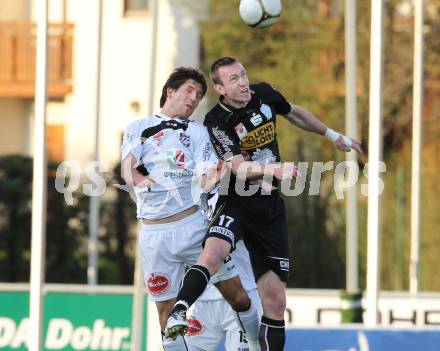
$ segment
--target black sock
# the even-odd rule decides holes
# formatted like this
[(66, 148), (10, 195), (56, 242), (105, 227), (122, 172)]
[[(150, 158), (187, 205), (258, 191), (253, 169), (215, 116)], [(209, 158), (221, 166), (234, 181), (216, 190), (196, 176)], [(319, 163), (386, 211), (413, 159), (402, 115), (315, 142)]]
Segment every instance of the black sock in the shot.
[(171, 313), (182, 310), (187, 310), (197, 299), (204, 291), (208, 283), (210, 278), (210, 274), (207, 268), (203, 266), (197, 265), (193, 265), (186, 273), (182, 281), (182, 284), (176, 299), (176, 302)]
[(262, 316), (261, 322), (260, 333), (260, 339), (261, 351), (283, 351), (285, 342), (285, 324), (284, 320), (275, 320)]

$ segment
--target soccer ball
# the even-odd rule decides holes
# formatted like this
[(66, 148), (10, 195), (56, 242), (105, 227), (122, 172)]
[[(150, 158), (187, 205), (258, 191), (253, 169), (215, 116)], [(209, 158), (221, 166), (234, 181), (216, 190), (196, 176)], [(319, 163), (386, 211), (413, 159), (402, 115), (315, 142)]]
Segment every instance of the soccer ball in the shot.
[(240, 0), (239, 10), (240, 16), (244, 22), (248, 25), (252, 27), (261, 28), (265, 28), (270, 26), (274, 24), (278, 19), (280, 15), (281, 11), (281, 0)]

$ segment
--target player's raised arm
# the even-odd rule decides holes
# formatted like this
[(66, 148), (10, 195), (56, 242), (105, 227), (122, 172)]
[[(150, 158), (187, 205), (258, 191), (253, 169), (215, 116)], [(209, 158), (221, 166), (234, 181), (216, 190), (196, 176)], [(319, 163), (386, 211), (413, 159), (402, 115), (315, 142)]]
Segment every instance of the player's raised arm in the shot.
[(291, 109), (289, 113), (283, 115), (289, 122), (304, 130), (326, 136), (330, 140), (334, 143), (337, 149), (348, 152), (352, 149), (359, 153), (363, 153), (362, 147), (359, 141), (347, 136), (341, 134), (329, 128), (312, 113), (301, 106), (290, 103)]

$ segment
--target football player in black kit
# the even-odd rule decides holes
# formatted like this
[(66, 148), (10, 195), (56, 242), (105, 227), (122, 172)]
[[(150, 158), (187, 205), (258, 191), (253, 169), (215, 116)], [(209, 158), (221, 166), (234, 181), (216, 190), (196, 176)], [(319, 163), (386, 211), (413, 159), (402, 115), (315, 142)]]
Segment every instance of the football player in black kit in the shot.
[[(232, 172), (227, 195), (220, 195), (216, 204), (214, 214), (206, 235), (204, 249), (197, 261), (196, 265), (192, 266), (185, 276), (167, 325), (167, 331), (171, 335), (185, 332), (185, 312), (204, 290), (210, 276), (216, 272), (238, 240), (243, 239), (250, 253), (251, 260), (263, 307), (260, 331), (260, 350), (282, 351), (285, 341), (284, 314), (286, 303), (285, 289), (289, 271), (288, 235), (284, 205), (277, 188), (279, 181), (298, 176), (297, 169), (290, 163), (281, 163), (276, 136), (276, 114), (281, 115), (293, 124), (305, 130), (326, 136), (334, 143), (336, 148), (343, 151), (355, 150), (361, 154), (361, 146), (358, 141), (329, 129), (309, 111), (286, 100), (284, 96), (267, 83), (250, 84), (245, 69), (241, 63), (232, 57), (223, 57), (214, 62), (211, 68), (211, 77), (215, 90), (220, 96), (219, 101), (205, 117), (205, 123), (218, 156), (229, 166)], [(237, 296), (242, 298), (243, 290), (237, 277), (219, 283), (224, 286), (230, 286), (231, 295), (224, 297), (230, 301)], [(266, 173), (273, 175), (272, 190), (259, 188), (254, 194), (249, 195)]]

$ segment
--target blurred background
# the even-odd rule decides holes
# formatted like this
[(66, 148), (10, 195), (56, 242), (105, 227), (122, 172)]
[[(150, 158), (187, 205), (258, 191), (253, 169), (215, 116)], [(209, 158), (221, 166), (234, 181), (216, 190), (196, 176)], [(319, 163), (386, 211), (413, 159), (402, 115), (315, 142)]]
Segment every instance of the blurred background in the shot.
[[(113, 185), (123, 183), (119, 175), (119, 149), (124, 126), (131, 121), (158, 109), (161, 88), (170, 72), (177, 66), (196, 66), (208, 75), (210, 64), (219, 56), (235, 56), (246, 66), (251, 82), (268, 81), (291, 101), (309, 109), (330, 127), (342, 133), (345, 129), (344, 0), (284, 0), (282, 14), (277, 24), (265, 30), (250, 29), (239, 18), (237, 0), (159, 0), (158, 15), (154, 24), (150, 0), (103, 0), (100, 7), (98, 0), (49, 0), (48, 55), (47, 154), (49, 159), (46, 258), (46, 283), (87, 284), (90, 197), (84, 194), (83, 184), (93, 184), (86, 171), (88, 163), (99, 158), (107, 167), (101, 174), (108, 186), (100, 198), (98, 237), (98, 284), (132, 285), (133, 281), (137, 228), (134, 203), (128, 194)], [(0, 0), (0, 283), (28, 283), (30, 274), (32, 168), (34, 125), (36, 20), (36, 0)], [(380, 175), (385, 184), (381, 199), (381, 290), (404, 291), (409, 289), (410, 218), (414, 19), (413, 0), (387, 0), (384, 9), (383, 158), (387, 172)], [(293, 270), (288, 283), (288, 288), (327, 289), (346, 289), (346, 224), (345, 201), (336, 197), (333, 171), (324, 173), (318, 195), (309, 195), (311, 166), (306, 175), (306, 188), (302, 195), (285, 198), (287, 209)], [(420, 291), (440, 292), (440, 273), (438, 269), (440, 212), (438, 175), (440, 171), (440, 0), (425, 0), (424, 49), (424, 86), (421, 202)], [(357, 69), (358, 137), (368, 151), (370, 55), (370, 1), (357, 1)], [(314, 162), (343, 161), (346, 156), (335, 149), (327, 139), (308, 135), (279, 117), (277, 131), (283, 160)], [(367, 199), (358, 186), (359, 289), (366, 288), (367, 225)], [(55, 189), (56, 168), (64, 161), (74, 161), (82, 180), (74, 188), (72, 205), (67, 205), (63, 195)], [(211, 89), (193, 116), (200, 121), (217, 99)], [(358, 185), (369, 182), (362, 172), (367, 159), (366, 154), (358, 159), (361, 171)]]
[[(251, 82), (266, 81), (274, 85), (290, 100), (309, 109), (335, 130), (344, 131), (345, 78), (344, 73), (344, 9), (342, 1), (332, 0), (306, 1), (284, 1), (282, 15), (277, 25), (265, 30), (254, 30), (244, 25), (238, 16), (237, 1), (194, 1), (160, 0), (156, 74), (153, 107), (157, 111), (161, 88), (172, 68), (184, 65), (200, 67), (207, 75), (211, 63), (220, 56), (229, 55), (239, 58), (247, 68)], [(97, 26), (98, 8), (96, 1), (50, 0), (49, 5), (49, 33), (47, 131), (47, 148), (49, 160), (46, 282), (87, 283), (88, 200), (79, 185), (73, 206), (67, 206), (62, 195), (55, 190), (54, 181), (56, 166), (66, 160), (79, 162), (83, 182), (90, 182), (85, 175), (85, 166), (93, 159), (95, 130)], [(107, 164), (108, 172), (101, 173), (109, 184), (102, 198), (99, 231), (99, 284), (132, 284), (136, 229), (134, 205), (127, 193), (116, 189), (112, 184), (122, 184), (119, 174), (119, 147), (124, 126), (130, 121), (148, 113), (151, 53), (151, 17), (148, 0), (102, 1), (102, 36), (100, 118), (100, 159)], [(29, 278), (33, 122), (34, 114), (35, 36), (35, 0), (2, 0), (0, 8), (0, 282), (27, 282)], [(393, 0), (385, 3), (384, 131), (384, 161), (387, 166), (382, 197), (382, 287), (387, 290), (408, 290), (411, 159), (413, 17), (411, 1)], [(286, 198), (291, 238), (291, 252), (294, 264), (289, 286), (305, 288), (344, 288), (345, 282), (345, 201), (336, 199), (332, 172), (324, 173), (319, 195), (308, 195), (311, 169), (309, 166), (305, 192), (299, 196)], [(440, 170), (440, 107), (440, 0), (427, 0), (425, 17), (425, 71), (423, 121), (421, 244), (420, 289), (430, 291), (440, 291), (440, 278), (436, 263), (439, 255), (438, 235), (440, 204), (437, 200), (440, 190), (437, 176)], [(277, 131), (284, 160), (316, 162), (343, 161), (345, 154), (336, 151), (326, 139), (310, 136), (280, 118)], [(357, 61), (358, 135), (367, 151), (368, 129), (369, 54), (370, 10), (368, 1), (358, 1)], [(365, 288), (366, 254), (366, 197), (359, 192), (359, 276), (361, 288)], [(192, 117), (203, 120), (204, 112), (217, 101), (212, 92)], [(366, 160), (365, 156), (359, 160), (361, 171)], [(361, 173), (359, 184), (367, 183)]]

